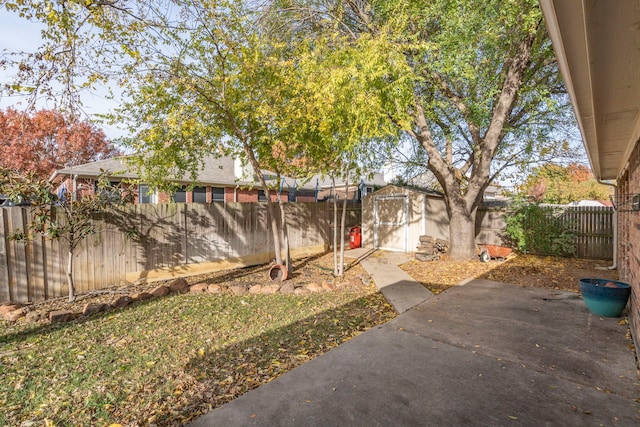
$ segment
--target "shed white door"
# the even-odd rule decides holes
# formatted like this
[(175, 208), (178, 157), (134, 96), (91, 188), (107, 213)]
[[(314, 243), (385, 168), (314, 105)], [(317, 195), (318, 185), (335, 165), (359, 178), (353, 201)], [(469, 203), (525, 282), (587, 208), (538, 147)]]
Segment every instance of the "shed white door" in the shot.
[(408, 196), (404, 195), (382, 195), (378, 196), (374, 196), (374, 248), (392, 251), (407, 252), (408, 230)]

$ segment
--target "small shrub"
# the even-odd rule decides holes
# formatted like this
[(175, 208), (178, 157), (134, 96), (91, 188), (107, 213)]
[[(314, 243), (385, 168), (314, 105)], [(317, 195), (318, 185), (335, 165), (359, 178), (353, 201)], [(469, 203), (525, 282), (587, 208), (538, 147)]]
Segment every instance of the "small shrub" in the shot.
[(524, 201), (517, 201), (512, 207), (513, 211), (506, 219), (507, 224), (505, 234), (510, 243), (519, 251), (526, 253), (561, 256), (574, 256), (576, 252), (576, 239), (575, 224), (566, 217), (564, 208), (541, 206), (537, 204)]

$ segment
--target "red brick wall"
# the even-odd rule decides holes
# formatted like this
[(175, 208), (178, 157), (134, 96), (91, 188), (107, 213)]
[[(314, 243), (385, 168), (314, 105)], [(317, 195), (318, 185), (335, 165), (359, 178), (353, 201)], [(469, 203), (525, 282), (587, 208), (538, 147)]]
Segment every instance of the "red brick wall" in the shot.
[(167, 192), (158, 192), (157, 199), (157, 203), (159, 204), (166, 203), (170, 203), (171, 201), (171, 194)]
[[(238, 188), (237, 190), (233, 187), (225, 187), (225, 202), (233, 203), (237, 192), (237, 201), (242, 203), (257, 202), (259, 190), (258, 188), (248, 189), (244, 189)], [(90, 179), (78, 179), (77, 182), (79, 189), (79, 193), (81, 196), (94, 193), (94, 180)], [(171, 203), (171, 194), (167, 192), (158, 192), (157, 199), (157, 203)], [(66, 184), (67, 191), (73, 191), (73, 183), (70, 177), (61, 182)], [(206, 186), (206, 202), (212, 202), (212, 191), (210, 186)], [(139, 203), (138, 185), (132, 185), (132, 191), (135, 196), (135, 204)], [(189, 190), (186, 194), (186, 199), (187, 203), (193, 203), (193, 192)], [(288, 191), (282, 191), (282, 197), (284, 202), (288, 202)], [(271, 191), (271, 198), (273, 202), (277, 201), (277, 194)], [(308, 200), (297, 200), (300, 201), (314, 201), (313, 196)]]
[(306, 196), (302, 195), (304, 196), (297, 196), (296, 198), (296, 202), (315, 202), (315, 196)]
[(632, 211), (632, 197), (640, 193), (640, 142), (638, 142), (629, 160), (628, 167), (618, 181), (618, 196), (617, 200), (618, 218), (618, 252), (617, 261), (620, 280), (630, 284), (632, 288), (629, 309), (630, 326), (636, 345), (640, 344), (640, 211)]
[(232, 187), (225, 187), (225, 192), (224, 194), (225, 202), (235, 202), (234, 197), (235, 199), (235, 189)]
[[(242, 189), (238, 188), (237, 191), (237, 202), (241, 203), (258, 202), (258, 194), (260, 190), (256, 188), (250, 189)], [(225, 188), (225, 201), (229, 202), (233, 202), (233, 188)], [(283, 191), (281, 196), (283, 201), (286, 202), (288, 201), (288, 191)], [(274, 191), (270, 191), (271, 199), (273, 202), (277, 201), (277, 195)], [(230, 189), (230, 194), (226, 192)]]
[(243, 203), (252, 202), (257, 202), (258, 200), (258, 190), (256, 189), (238, 189), (236, 193), (237, 193), (237, 202)]

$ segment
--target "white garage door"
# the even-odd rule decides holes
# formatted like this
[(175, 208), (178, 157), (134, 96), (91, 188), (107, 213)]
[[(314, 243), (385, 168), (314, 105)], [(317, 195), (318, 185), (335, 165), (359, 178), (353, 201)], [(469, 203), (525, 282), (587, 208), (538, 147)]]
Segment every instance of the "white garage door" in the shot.
[(392, 251), (399, 251), (406, 252), (408, 239), (408, 196), (404, 195), (381, 195), (379, 196), (374, 196), (374, 248)]

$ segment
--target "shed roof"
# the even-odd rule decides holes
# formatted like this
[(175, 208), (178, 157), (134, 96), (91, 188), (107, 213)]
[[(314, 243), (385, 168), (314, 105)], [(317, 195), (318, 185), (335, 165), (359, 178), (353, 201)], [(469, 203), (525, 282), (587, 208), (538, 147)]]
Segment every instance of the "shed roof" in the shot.
[(443, 198), (443, 193), (430, 189), (414, 187), (404, 186), (400, 186), (389, 184), (384, 187), (369, 194), (367, 197), (378, 194), (378, 195), (382, 194), (399, 193), (415, 193), (424, 194), (430, 196), (430, 197)]

